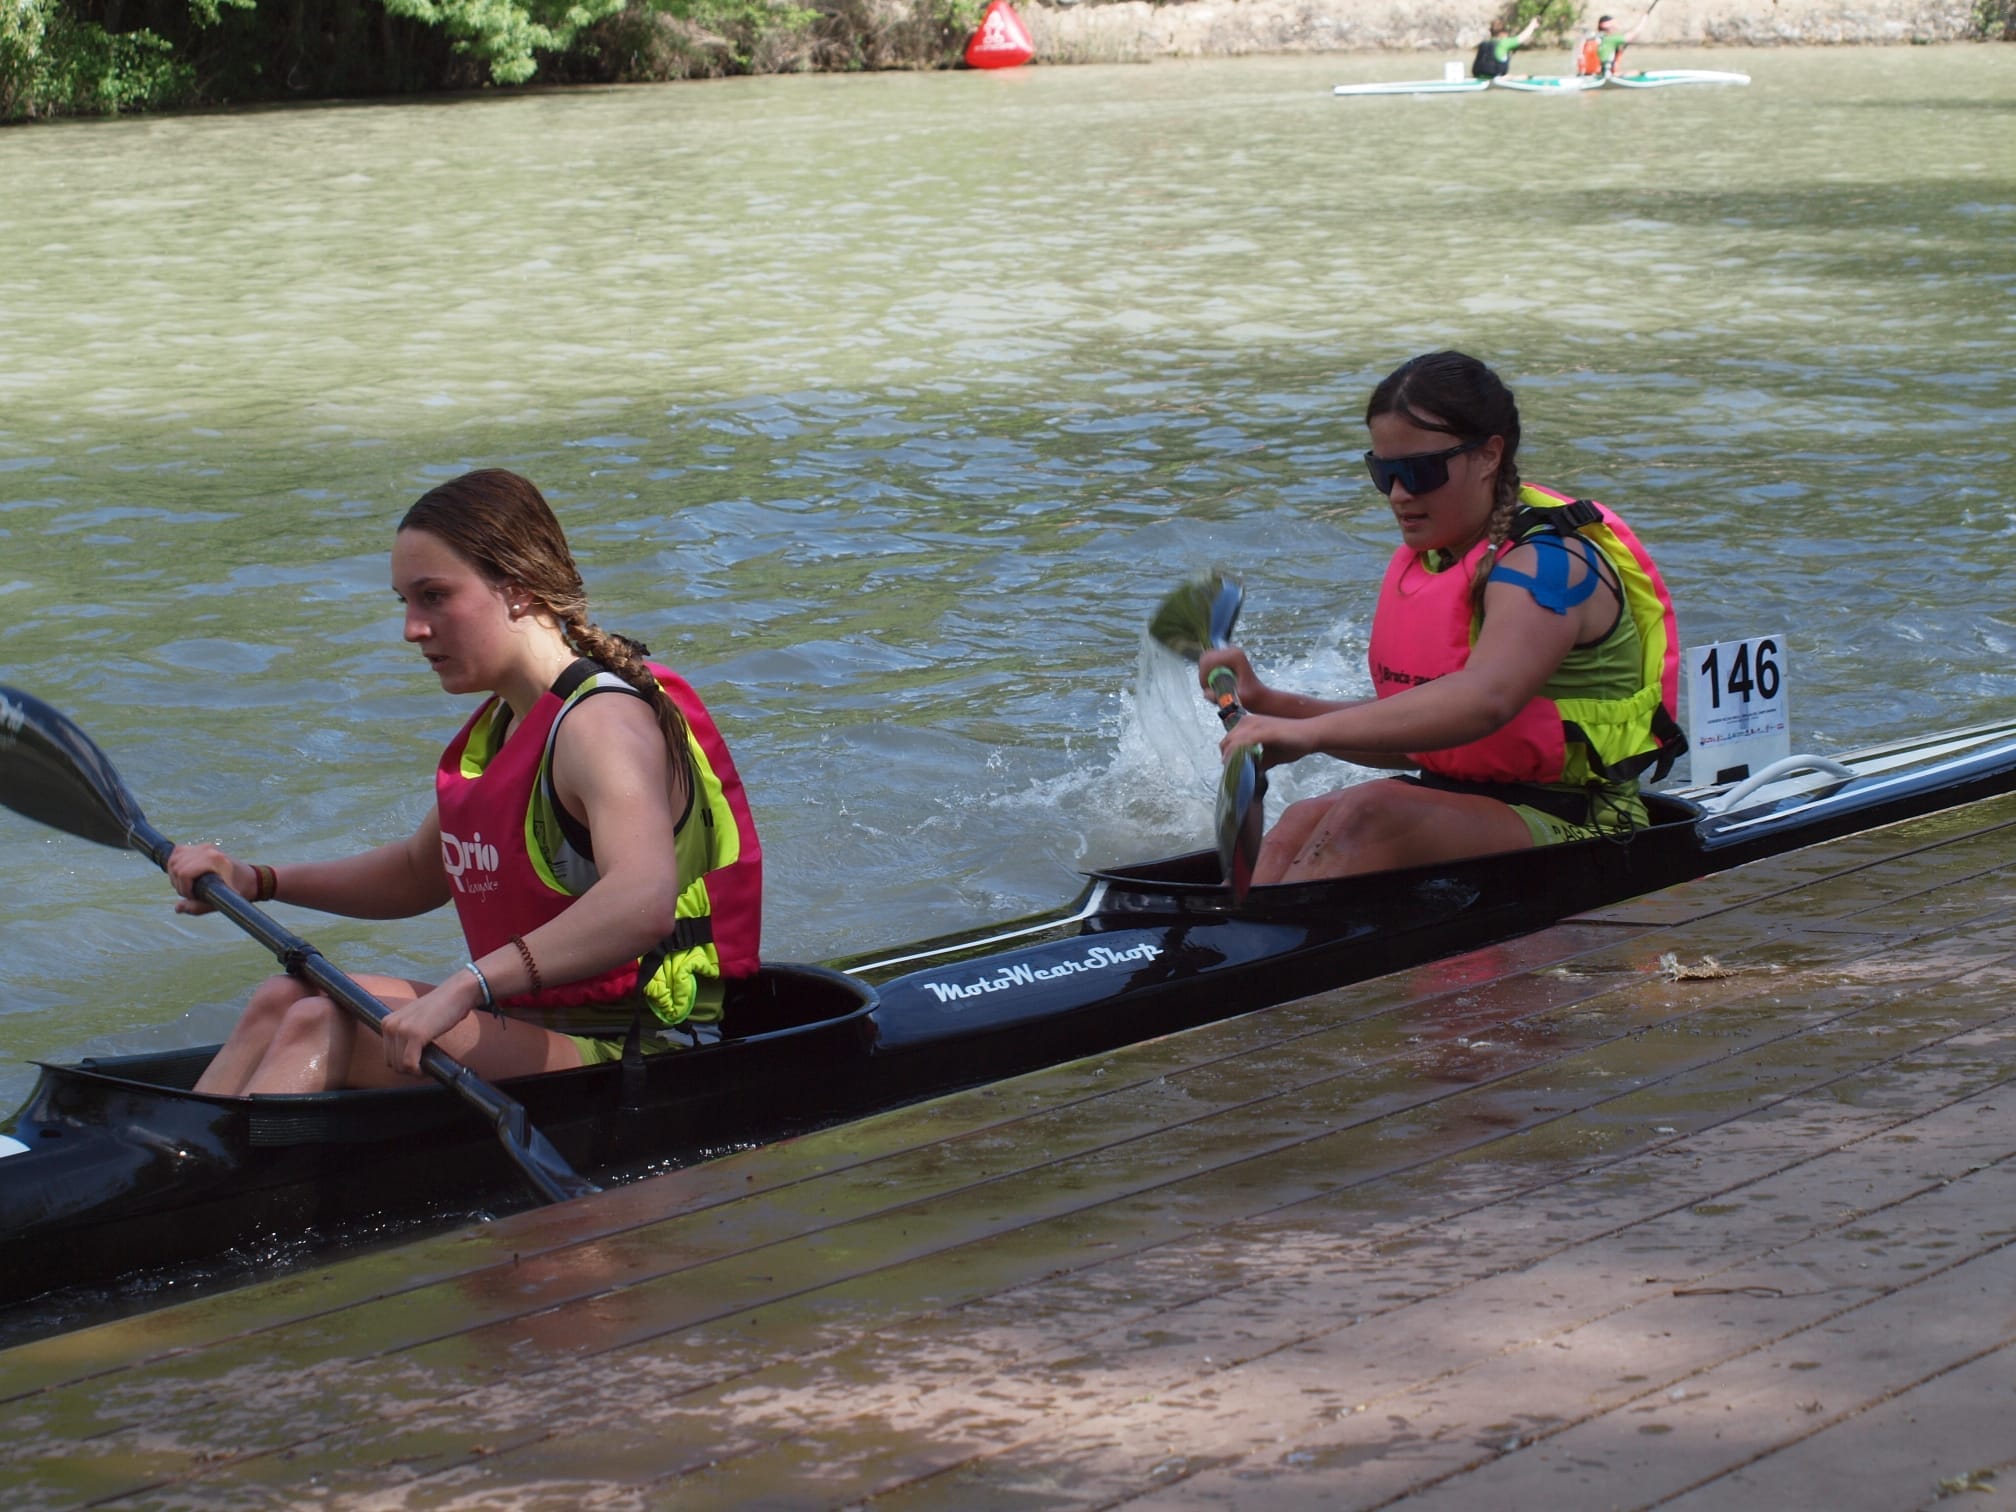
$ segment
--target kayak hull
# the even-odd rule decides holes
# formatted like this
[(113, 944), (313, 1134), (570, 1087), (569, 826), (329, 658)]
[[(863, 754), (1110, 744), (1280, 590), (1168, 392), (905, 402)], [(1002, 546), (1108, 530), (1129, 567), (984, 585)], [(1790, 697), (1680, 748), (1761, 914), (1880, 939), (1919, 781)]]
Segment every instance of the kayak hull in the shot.
[(1338, 85), (1333, 88), (1333, 95), (1346, 96), (1429, 95), (1474, 93), (1488, 89), (1491, 80), (1464, 78), (1409, 81), (1396, 81)]
[(1651, 70), (1610, 76), (1606, 81), (1609, 86), (1628, 88), (1652, 88), (1693, 84), (1747, 85), (1751, 82), (1749, 76), (1739, 72), (1708, 70)]
[(1515, 91), (1548, 95), (1572, 95), (1590, 92), (1601, 88), (1605, 82), (1601, 76), (1589, 75), (1547, 76), (1520, 76), (1504, 75), (1493, 80), (1494, 87)]
[[(2016, 789), (2016, 725), (1903, 742), (1772, 783), (1731, 808), (1726, 789), (1647, 798), (1655, 823), (1633, 835), (1326, 882), (1254, 888), (1236, 904), (1208, 850), (1092, 873), (1076, 900), (1052, 913), (821, 966), (773, 964), (729, 999), (722, 1044), (650, 1057), (636, 1070), (605, 1064), (503, 1083), (574, 1168), (612, 1180), (679, 1165), (890, 1106), (1217, 1020), (1519, 936), (1573, 914), (1784, 850)], [(521, 1177), (486, 1124), (440, 1086), (255, 1098), (206, 1098), (189, 1090), (216, 1047), (49, 1065), (8, 1130), (27, 1150), (0, 1159), (0, 1307), (53, 1287), (100, 1286), (141, 1271), (227, 1258), (526, 1203)]]

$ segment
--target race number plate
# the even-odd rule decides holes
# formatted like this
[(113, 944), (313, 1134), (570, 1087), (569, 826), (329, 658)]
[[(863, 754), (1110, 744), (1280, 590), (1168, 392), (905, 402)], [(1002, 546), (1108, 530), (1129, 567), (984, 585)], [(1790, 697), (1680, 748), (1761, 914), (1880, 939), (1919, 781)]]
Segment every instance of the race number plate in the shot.
[(1738, 780), (1790, 754), (1785, 637), (1778, 634), (1690, 649), (1687, 654), (1690, 761), (1690, 777), (1695, 784)]

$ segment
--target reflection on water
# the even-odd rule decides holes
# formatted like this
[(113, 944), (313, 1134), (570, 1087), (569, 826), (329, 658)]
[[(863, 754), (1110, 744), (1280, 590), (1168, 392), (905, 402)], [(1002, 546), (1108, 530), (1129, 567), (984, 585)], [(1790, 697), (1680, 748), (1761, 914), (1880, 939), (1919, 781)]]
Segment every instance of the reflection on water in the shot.
[[(1368, 386), (1410, 352), (1453, 343), (1491, 355), (1521, 393), (1528, 475), (1620, 503), (1661, 552), (1690, 644), (1773, 630), (1790, 639), (1794, 722), (1820, 746), (2009, 713), (2016, 265), (2016, 55), (2004, 48), (1665, 54), (1658, 62), (1744, 68), (1753, 87), (1587, 96), (1336, 100), (1329, 85), (1404, 60), (1288, 59), (921, 76), (785, 79), (77, 124), (0, 133), (0, 678), (65, 707), (108, 748), (157, 824), (175, 837), (227, 836), (253, 857), (333, 855), (418, 819), (434, 754), (461, 716), (399, 642), (383, 557), (396, 513), (429, 483), (473, 464), (515, 465), (542, 482), (570, 527), (604, 623), (643, 636), (703, 687), (735, 740), (771, 853), (771, 953), (824, 958), (1031, 911), (1069, 896), (1075, 869), (1198, 844), (1209, 834), (1216, 726), (1180, 668), (1142, 649), (1141, 624), (1175, 577), (1215, 562), (1246, 576), (1246, 643), (1283, 684), (1359, 693), (1368, 604), (1393, 533), (1356, 463)], [(4, 815), (0, 835), (18, 882), (0, 909), (0, 1105), (19, 1101), (30, 1056), (217, 1033), (265, 961), (224, 923), (175, 919), (145, 862), (51, 836)], [(437, 974), (453, 951), (447, 920), (372, 925), (297, 919), (340, 964)]]

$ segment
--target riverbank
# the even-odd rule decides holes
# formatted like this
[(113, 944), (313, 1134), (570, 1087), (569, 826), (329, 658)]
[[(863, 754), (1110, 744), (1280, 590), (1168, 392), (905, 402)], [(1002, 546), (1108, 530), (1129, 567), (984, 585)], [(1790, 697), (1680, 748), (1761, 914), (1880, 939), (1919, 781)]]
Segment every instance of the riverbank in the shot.
[[(1018, 4), (1041, 63), (1109, 62), (1272, 53), (1372, 51), (1468, 52), (1484, 37), (1495, 9), (1458, 0), (1198, 0), (1181, 4), (1151, 4), (1141, 0), (1101, 4)], [(1981, 39), (1981, 19), (1970, 0), (1770, 0), (1664, 0), (1637, 41), (1639, 46), (1921, 45)], [(1617, 12), (1628, 19), (1639, 12), (1620, 4)]]
[[(0, 7), (0, 122), (68, 115), (142, 113), (212, 105), (461, 92), (503, 85), (645, 83), (731, 75), (936, 70), (958, 67), (985, 0), (684, 0), (676, 8), (648, 0), (583, 0), (556, 20), (525, 0), (394, 16), (369, 0), (293, 0), (288, 11), (246, 0), (209, 15), (171, 0), (138, 0), (101, 24), (58, 0), (19, 0)], [(1164, 4), (1140, 0), (1029, 0), (1018, 6), (1042, 65), (1322, 52), (1431, 51), (1467, 58), (1494, 18), (1540, 18), (1543, 37), (1529, 58), (1556, 53), (1596, 19), (1597, 3), (1476, 0), (1209, 0)], [(2014, 0), (1672, 0), (1638, 38), (1641, 47), (1918, 44), (2016, 38)]]

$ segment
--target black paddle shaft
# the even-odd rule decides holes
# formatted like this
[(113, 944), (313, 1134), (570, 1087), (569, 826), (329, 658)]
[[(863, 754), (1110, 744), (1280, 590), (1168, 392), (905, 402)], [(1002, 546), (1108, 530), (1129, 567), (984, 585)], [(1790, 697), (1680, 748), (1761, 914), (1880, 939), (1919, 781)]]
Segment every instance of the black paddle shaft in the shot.
[[(485, 1116), (529, 1181), (552, 1203), (601, 1191), (599, 1186), (576, 1173), (537, 1128), (531, 1124), (523, 1106), (488, 1083), (432, 1043), (422, 1052), (421, 1069)], [(215, 873), (205, 873), (193, 888), (200, 900), (225, 915), (272, 953), (287, 973), (308, 982), (380, 1034), (389, 1010), (374, 996), (328, 961), (315, 946), (289, 931), (234, 890)], [(174, 844), (140, 817), (135, 824), (134, 839), (163, 869)]]
[[(165, 870), (175, 844), (151, 825), (107, 757), (71, 719), (39, 699), (0, 684), (0, 802), (32, 819), (102, 845), (135, 849)], [(523, 1107), (431, 1043), (422, 1055), (422, 1070), (486, 1116), (521, 1173), (546, 1200), (557, 1202), (597, 1192), (600, 1187), (578, 1174), (530, 1121)], [(389, 1011), (371, 994), (328, 962), (315, 947), (282, 927), (213, 872), (199, 878), (194, 889), (200, 900), (230, 919), (269, 950), (289, 973), (311, 983), (377, 1033)]]

